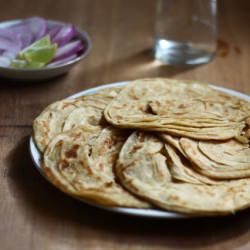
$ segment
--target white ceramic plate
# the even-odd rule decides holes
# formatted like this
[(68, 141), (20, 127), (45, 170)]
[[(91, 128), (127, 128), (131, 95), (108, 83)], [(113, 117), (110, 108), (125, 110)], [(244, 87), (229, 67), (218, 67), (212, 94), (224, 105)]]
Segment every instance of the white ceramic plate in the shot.
[[(141, 217), (159, 218), (172, 219), (176, 219), (193, 218), (193, 216), (186, 215), (178, 213), (170, 212), (154, 209), (145, 209), (129, 208), (111, 207), (107, 207), (95, 204), (90, 202), (83, 199), (79, 199), (83, 202), (94, 206), (103, 209), (119, 213), (136, 216)], [(103, 89), (113, 87), (121, 87), (126, 85), (130, 82), (120, 82), (108, 84), (93, 88), (82, 91), (75, 94), (67, 98), (72, 99), (85, 95), (93, 94)], [(47, 179), (42, 170), (41, 165), (41, 155), (34, 142), (33, 138), (31, 136), (30, 141), (30, 151), (32, 159), (36, 167), (41, 174)], [(233, 95), (248, 101), (250, 101), (250, 96), (228, 89), (221, 87), (210, 85), (213, 88), (219, 91)]]

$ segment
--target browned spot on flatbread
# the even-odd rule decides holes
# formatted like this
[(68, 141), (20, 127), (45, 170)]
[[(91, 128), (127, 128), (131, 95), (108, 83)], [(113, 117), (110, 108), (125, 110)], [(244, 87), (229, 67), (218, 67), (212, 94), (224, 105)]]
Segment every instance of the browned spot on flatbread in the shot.
[(63, 158), (60, 162), (60, 166), (62, 170), (64, 170), (69, 167), (69, 162), (64, 159)]
[(77, 156), (77, 151), (79, 147), (79, 145), (74, 145), (71, 149), (66, 152), (65, 155), (67, 158), (76, 158)]
[(108, 188), (112, 187), (113, 183), (111, 180), (110, 182), (108, 182), (103, 185), (106, 185), (104, 186)]
[(143, 144), (135, 144), (131, 150), (131, 153), (134, 153), (140, 149), (143, 148)]
[(181, 109), (187, 108), (186, 107), (186, 105), (185, 104), (181, 104), (177, 107)]
[(110, 139), (112, 138), (106, 138), (106, 141), (105, 139), (104, 144), (108, 146), (108, 148), (112, 148), (112, 146), (116, 143), (115, 140)]

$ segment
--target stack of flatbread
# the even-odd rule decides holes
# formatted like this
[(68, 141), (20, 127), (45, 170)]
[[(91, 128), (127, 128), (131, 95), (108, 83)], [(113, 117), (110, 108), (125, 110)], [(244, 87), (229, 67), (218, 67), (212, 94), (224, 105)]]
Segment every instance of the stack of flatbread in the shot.
[(110, 88), (98, 91), (98, 93), (77, 98), (61, 100), (50, 105), (36, 118), (33, 125), (36, 144), (43, 155), (43, 170), (49, 180), (63, 191), (77, 197), (105, 206), (113, 206), (143, 208), (157, 207), (161, 209), (193, 215), (220, 215), (229, 214), (250, 207), (250, 150), (249, 146), (250, 130), (250, 103), (244, 100), (216, 90), (207, 85), (196, 82), (157, 78), (137, 80), (132, 82), (123, 88)]

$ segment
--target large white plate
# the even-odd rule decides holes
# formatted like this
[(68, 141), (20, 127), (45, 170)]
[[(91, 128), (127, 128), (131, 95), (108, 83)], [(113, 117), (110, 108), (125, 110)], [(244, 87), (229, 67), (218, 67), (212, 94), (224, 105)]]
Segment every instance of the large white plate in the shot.
[[(176, 219), (192, 218), (194, 217), (178, 213), (170, 212), (154, 209), (143, 209), (129, 208), (111, 207), (107, 207), (95, 204), (90, 202), (83, 199), (79, 199), (83, 202), (99, 208), (119, 213), (136, 216), (141, 217), (159, 218)], [(95, 93), (103, 89), (113, 87), (121, 87), (126, 85), (130, 82), (126, 81), (127, 82), (120, 82), (108, 84), (93, 88), (82, 91), (68, 97), (70, 99), (76, 98), (81, 96)], [(41, 174), (49, 181), (44, 174), (41, 165), (41, 154), (37, 148), (32, 137), (30, 139), (30, 151), (32, 159), (36, 167)], [(236, 96), (245, 100), (250, 101), (250, 96), (240, 93), (236, 91), (212, 85), (209, 85), (213, 88), (222, 92), (230, 94)]]

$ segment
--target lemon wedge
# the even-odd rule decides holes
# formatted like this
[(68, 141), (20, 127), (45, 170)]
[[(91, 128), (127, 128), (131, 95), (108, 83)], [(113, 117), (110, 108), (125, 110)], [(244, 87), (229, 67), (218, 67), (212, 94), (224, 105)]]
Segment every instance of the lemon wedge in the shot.
[[(57, 50), (57, 46), (56, 44), (52, 44), (49, 36), (46, 36), (41, 39), (35, 42), (29, 46), (19, 53), (18, 58), (19, 60), (23, 60), (27, 62), (27, 66), (31, 67), (31, 66), (35, 68), (36, 66), (40, 66), (39, 67), (43, 64), (43, 66), (49, 62), (53, 59), (55, 55)], [(21, 62), (17, 62), (17, 66), (18, 65), (22, 65), (25, 63)], [(13, 63), (15, 66), (16, 62)]]

